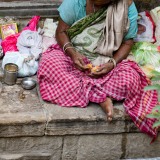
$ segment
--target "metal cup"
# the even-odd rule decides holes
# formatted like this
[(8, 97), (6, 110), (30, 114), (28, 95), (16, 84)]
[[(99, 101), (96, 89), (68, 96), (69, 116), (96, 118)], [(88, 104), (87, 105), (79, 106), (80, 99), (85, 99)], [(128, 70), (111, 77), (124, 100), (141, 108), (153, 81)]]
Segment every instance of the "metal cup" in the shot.
[(12, 63), (9, 63), (5, 65), (4, 68), (4, 75), (3, 82), (9, 85), (13, 85), (16, 84), (18, 72), (18, 66), (17, 65)]

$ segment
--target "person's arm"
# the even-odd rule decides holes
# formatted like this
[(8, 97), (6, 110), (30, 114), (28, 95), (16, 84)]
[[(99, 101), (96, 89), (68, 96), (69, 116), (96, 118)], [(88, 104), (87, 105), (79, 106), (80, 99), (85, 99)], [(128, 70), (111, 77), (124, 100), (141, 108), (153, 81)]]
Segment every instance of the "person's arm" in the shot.
[[(115, 60), (116, 64), (120, 63), (122, 60), (126, 59), (130, 52), (133, 44), (133, 40), (131, 39), (129, 40), (127, 40), (122, 43), (120, 47), (114, 54), (113, 59)], [(113, 61), (111, 61), (109, 62), (104, 64), (96, 71), (98, 72), (94, 72), (93, 71), (92, 76), (97, 77), (99, 77), (107, 74), (108, 73), (115, 67)]]
[[(66, 47), (73, 47), (72, 46), (72, 44), (70, 43), (67, 42), (71, 42), (70, 41), (69, 37), (68, 37), (66, 32), (68, 28), (69, 30), (70, 26), (67, 24), (61, 19), (60, 18), (57, 29), (56, 30), (56, 39), (58, 43), (62, 49), (65, 49)], [(71, 48), (70, 50), (70, 48), (66, 50), (66, 52), (71, 58), (75, 52), (75, 50)], [(65, 45), (66, 46), (65, 48), (63, 48), (64, 46)], [(68, 44), (66, 45), (65, 44)]]
[(73, 43), (71, 43), (66, 31), (71, 27), (67, 24), (61, 19), (60, 18), (59, 22), (56, 32), (56, 39), (61, 48), (62, 48), (67, 55), (71, 58), (73, 62), (77, 69), (78, 68), (80, 70), (85, 70), (87, 69), (85, 65), (83, 60), (84, 56), (77, 52), (72, 44)]
[(129, 39), (129, 40), (124, 41), (121, 45), (120, 47), (114, 55), (113, 58), (115, 60), (116, 64), (117, 64), (123, 60), (126, 59), (129, 54), (134, 43), (133, 44), (133, 39)]
[[(128, 0), (129, 6), (132, 5), (133, 5), (129, 10), (129, 14), (132, 14), (131, 24), (130, 25), (129, 34), (127, 34), (127, 40), (124, 40), (118, 50), (114, 53), (113, 58), (116, 64), (120, 63), (123, 59), (126, 59), (130, 52), (133, 44), (133, 38), (136, 34), (137, 19), (136, 14), (138, 15), (137, 11), (135, 7), (132, 0)], [(99, 77), (108, 73), (109, 72), (115, 67), (113, 61), (109, 61), (111, 62), (105, 64), (101, 66), (97, 72), (92, 73), (93, 76), (98, 77)]]

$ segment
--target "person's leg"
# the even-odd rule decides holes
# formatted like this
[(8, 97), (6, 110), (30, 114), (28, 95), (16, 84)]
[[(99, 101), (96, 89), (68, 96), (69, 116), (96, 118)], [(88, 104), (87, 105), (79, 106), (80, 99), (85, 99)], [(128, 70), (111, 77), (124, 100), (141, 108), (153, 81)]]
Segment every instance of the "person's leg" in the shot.
[(103, 89), (107, 90), (106, 91), (106, 97), (110, 97), (118, 101), (124, 100), (123, 105), (127, 114), (129, 115), (137, 127), (142, 131), (150, 135), (150, 136), (154, 136), (158, 135), (156, 130), (152, 128), (154, 121), (154, 119), (147, 118), (146, 115), (151, 112), (151, 111), (157, 104), (157, 93), (155, 90), (151, 91), (145, 91), (144, 88), (148, 85), (148, 81), (146, 77), (142, 71), (137, 64), (131, 61), (123, 61), (122, 63), (118, 64), (113, 73), (111, 71), (110, 75), (111, 75), (104, 84)]
[(70, 58), (64, 54), (61, 50), (55, 49), (54, 49), (49, 52), (47, 52), (43, 54), (39, 65), (38, 76), (39, 85), (40, 91), (41, 96), (43, 100), (62, 106), (69, 107), (75, 106), (82, 107), (86, 107), (88, 103), (89, 100), (87, 98), (85, 88), (82, 81), (83, 74), (84, 73), (75, 68)]
[(107, 115), (107, 119), (108, 121), (112, 121), (113, 117), (113, 104), (111, 98), (107, 97), (105, 101), (101, 103), (100, 104), (101, 107), (106, 114)]

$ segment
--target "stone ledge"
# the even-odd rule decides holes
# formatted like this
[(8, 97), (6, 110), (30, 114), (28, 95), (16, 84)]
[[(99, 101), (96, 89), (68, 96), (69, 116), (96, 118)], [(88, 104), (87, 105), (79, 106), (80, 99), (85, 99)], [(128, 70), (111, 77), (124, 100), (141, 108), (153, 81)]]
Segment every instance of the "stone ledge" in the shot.
[(35, 15), (40, 15), (42, 17), (49, 17), (56, 18), (58, 16), (58, 12), (57, 9), (60, 3), (61, 2), (55, 2), (51, 3), (50, 1), (42, 2), (29, 2), (26, 1), (22, 2), (1, 2), (0, 9), (0, 16), (13, 16), (19, 18), (26, 19), (24, 18), (29, 18)]
[(130, 119), (125, 113), (123, 108), (122, 103), (115, 103), (114, 111), (115, 115), (113, 121), (110, 123), (107, 122), (105, 113), (102, 110), (97, 104), (92, 103), (86, 108), (71, 107), (71, 108), (62, 107), (52, 104), (44, 102), (40, 97), (39, 92), (39, 88), (29, 91), (23, 90), (20, 85), (8, 86), (3, 83), (1, 87), (0, 102), (0, 137), (32, 136), (55, 135), (61, 136), (59, 135), (73, 135), (96, 134), (111, 134), (118, 133), (139, 132), (133, 123)]
[(125, 133), (121, 134), (114, 134), (110, 135), (104, 134), (95, 135), (65, 136), (54, 136), (32, 137), (4, 138), (0, 138), (0, 160), (114, 160), (140, 158), (145, 158), (160, 157), (160, 147), (159, 143), (160, 139), (151, 145), (150, 140), (147, 136), (141, 133), (132, 133), (128, 134)]
[(37, 90), (27, 91), (23, 91), (21, 87), (22, 86), (16, 85), (12, 86), (8, 86), (4, 84), (2, 85), (1, 83), (0, 96), (0, 137), (7, 137), (28, 136), (43, 136), (46, 125), (46, 116), (44, 110), (41, 105), (38, 98), (36, 91)]
[(115, 115), (113, 121), (110, 123), (107, 122), (106, 116), (102, 110), (99, 105), (94, 104), (90, 104), (87, 108), (68, 108), (60, 107), (56, 105), (46, 104), (44, 104), (44, 107), (47, 111), (48, 118), (45, 133), (45, 135), (73, 135), (94, 134), (110, 134), (121, 133), (134, 132), (138, 132), (138, 130), (130, 119), (124, 112), (122, 104), (118, 103), (117, 103), (113, 106), (115, 106), (114, 111)]
[(28, 91), (23, 90), (19, 84), (12, 86), (8, 86), (2, 83), (0, 91), (0, 160), (41, 160), (69, 160), (73, 159), (82, 160), (86, 159), (89, 160), (114, 160), (130, 158), (153, 157), (160, 156), (160, 144), (159, 146), (160, 138), (150, 146), (150, 139), (146, 134), (140, 133), (131, 120), (125, 113), (121, 102), (114, 102), (114, 109), (115, 115), (112, 123), (108, 123), (106, 120), (106, 116), (100, 107), (96, 104), (91, 103), (87, 108), (70, 108), (62, 107), (52, 104), (43, 101), (40, 96), (38, 87), (32, 90)]
[[(35, 15), (40, 15), (40, 16), (45, 18), (48, 17), (56, 18), (58, 17), (58, 13), (57, 9), (63, 0), (41, 0), (23, 1), (18, 0), (14, 1), (11, 1), (5, 2), (2, 0), (0, 3), (1, 3), (0, 8), (0, 16), (15, 16), (15, 17), (24, 19), (25, 18), (30, 18)], [(139, 12), (142, 11), (146, 10), (150, 10), (156, 7), (157, 6), (159, 6), (159, 4), (158, 0), (135, 0), (135, 2)]]

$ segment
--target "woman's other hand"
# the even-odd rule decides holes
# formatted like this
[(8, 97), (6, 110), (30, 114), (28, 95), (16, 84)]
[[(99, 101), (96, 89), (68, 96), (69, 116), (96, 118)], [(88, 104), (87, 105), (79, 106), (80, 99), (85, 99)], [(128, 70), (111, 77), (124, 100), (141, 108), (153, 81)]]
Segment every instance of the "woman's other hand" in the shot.
[(110, 72), (114, 67), (114, 64), (112, 63), (107, 63), (103, 64), (103, 65), (98, 67), (98, 69), (93, 72), (92, 70), (90, 74), (88, 75), (95, 78), (103, 77), (101, 76), (103, 76)]

